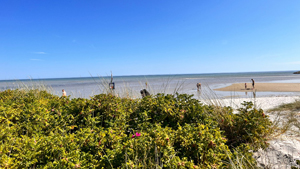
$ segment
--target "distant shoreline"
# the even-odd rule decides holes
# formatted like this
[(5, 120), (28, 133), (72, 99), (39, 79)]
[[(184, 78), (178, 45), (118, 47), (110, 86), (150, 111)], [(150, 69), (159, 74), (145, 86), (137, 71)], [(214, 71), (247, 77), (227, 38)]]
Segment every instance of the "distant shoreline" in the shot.
[[(164, 75), (156, 75), (148, 76), (150, 75), (136, 76), (113, 76), (113, 81), (116, 86), (114, 92), (119, 94), (119, 96), (126, 95), (130, 90), (130, 94), (136, 98), (140, 96), (140, 90), (146, 88), (145, 83), (147, 82), (148, 86), (147, 90), (152, 94), (160, 93), (173, 94), (175, 90), (180, 93), (191, 94), (194, 98), (198, 98), (200, 96), (197, 91), (196, 84), (201, 82), (202, 86), (201, 90), (203, 97), (206, 90), (208, 92), (216, 91), (213, 95), (224, 98), (227, 97), (233, 97), (233, 95), (240, 97), (250, 97), (255, 95), (255, 97), (279, 95), (300, 95), (300, 92), (261, 92), (253, 93), (252, 90), (244, 90), (244, 83), (248, 82), (247, 88), (251, 88), (251, 79), (255, 79), (256, 82), (265, 83), (300, 83), (300, 76), (292, 74), (289, 70), (289, 72), (277, 72), (233, 73), (199, 74)], [(87, 98), (101, 93), (106, 90), (111, 79), (110, 75), (105, 77), (89, 77), (67, 78), (42, 79), (3, 81), (0, 80), (0, 90), (13, 89), (24, 87), (29, 88), (41, 86), (48, 88), (52, 93), (60, 96), (62, 89), (66, 90), (67, 94), (70, 94), (72, 98), (79, 97)], [(239, 90), (234, 89), (225, 91), (219, 91), (213, 89), (221, 88), (234, 83), (243, 83)], [(237, 95), (233, 93), (234, 90), (239, 91)]]
[[(116, 75), (113, 74), (114, 79), (115, 78), (142, 77), (154, 77), (159, 76), (164, 77), (183, 76), (189, 75), (193, 76), (202, 75), (206, 76), (209, 75), (236, 75), (245, 74), (250, 75), (248, 74), (254, 75), (262, 73), (290, 73), (291, 75), (296, 71), (294, 70), (285, 70), (283, 71), (256, 71), (236, 72), (223, 72), (199, 73), (185, 73), (163, 74), (144, 74), (121, 75), (120, 74)], [(23, 81), (32, 81), (51, 80), (71, 79), (87, 79), (100, 78), (98, 77), (105, 78), (109, 78), (111, 77), (110, 74), (105, 74), (107, 75), (101, 75), (79, 76), (59, 77), (50, 77), (30, 78), (20, 78), (4, 79), (0, 79), (0, 82)]]
[(247, 83), (247, 89), (245, 89), (245, 83), (235, 83), (228, 86), (221, 88), (214, 89), (214, 90), (221, 91), (226, 91), (245, 92), (250, 92), (254, 91), (258, 92), (300, 92), (300, 83), (257, 83), (255, 84), (255, 88), (253, 91), (252, 86), (252, 84), (251, 83)]

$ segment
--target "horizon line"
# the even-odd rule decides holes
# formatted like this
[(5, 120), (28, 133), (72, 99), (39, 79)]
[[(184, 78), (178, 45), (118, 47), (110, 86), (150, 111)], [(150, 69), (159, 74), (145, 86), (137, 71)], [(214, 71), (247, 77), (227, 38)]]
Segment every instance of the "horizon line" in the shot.
[[(147, 76), (169, 76), (186, 75), (200, 75), (217, 74), (232, 74), (249, 73), (255, 73), (272, 72), (293, 72), (298, 70), (283, 70), (281, 71), (257, 71), (239, 72), (226, 72), (208, 73), (192, 73), (174, 74), (155, 74), (137, 75), (116, 75), (112, 77), (130, 77)], [(33, 81), (40, 80), (46, 80), (63, 79), (70, 79), (91, 78), (98, 77), (109, 78), (112, 76), (108, 75), (106, 76), (102, 76), (80, 77), (58, 77), (40, 78), (36, 78), (18, 79), (0, 79), (0, 81), (26, 81), (35, 80)]]

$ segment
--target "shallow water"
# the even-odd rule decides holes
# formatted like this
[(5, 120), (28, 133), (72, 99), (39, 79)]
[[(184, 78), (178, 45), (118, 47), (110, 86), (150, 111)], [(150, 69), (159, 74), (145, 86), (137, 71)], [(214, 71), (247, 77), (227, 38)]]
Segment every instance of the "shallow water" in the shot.
[[(290, 95), (300, 95), (300, 92), (258, 92), (254, 93), (250, 92), (239, 92), (217, 91), (213, 91), (213, 89), (224, 87), (233, 83), (251, 83), (252, 77), (256, 83), (267, 83), (265, 82), (273, 83), (300, 83), (300, 75), (293, 74), (293, 71), (284, 71), (282, 72), (261, 72), (239, 73), (222, 73), (200, 74), (189, 74), (167, 75), (152, 75), (130, 76), (117, 76), (113, 77), (113, 82), (115, 83), (116, 89), (113, 91), (121, 96), (140, 97), (139, 90), (146, 88), (146, 81), (148, 85), (147, 90), (152, 94), (161, 92), (166, 93), (174, 93), (176, 90), (178, 93), (195, 94), (194, 98), (203, 97), (216, 97), (220, 98), (227, 97), (255, 97), (267, 96)], [(105, 92), (108, 88), (108, 84), (111, 79), (107, 77), (89, 77), (67, 78), (40, 79), (24, 80), (4, 80), (0, 81), (0, 90), (19, 88), (25, 86), (30, 88), (36, 86), (50, 88), (52, 93), (61, 96), (61, 90), (64, 88), (71, 97), (81, 97), (88, 98), (91, 96)], [(197, 92), (196, 85), (199, 81), (202, 85), (202, 92)]]

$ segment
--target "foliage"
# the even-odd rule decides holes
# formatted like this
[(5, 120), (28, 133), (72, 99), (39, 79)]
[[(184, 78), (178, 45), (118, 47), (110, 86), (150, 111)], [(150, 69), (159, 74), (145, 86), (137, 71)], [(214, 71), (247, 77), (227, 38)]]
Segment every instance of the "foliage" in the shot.
[(239, 114), (233, 114), (231, 108), (222, 108), (224, 120), (220, 120), (220, 116), (214, 116), (217, 107), (203, 105), (190, 95), (183, 94), (169, 95), (159, 94), (138, 99), (119, 98), (110, 94), (100, 94), (89, 99), (79, 98), (59, 97), (40, 90), (6, 90), (0, 93), (0, 168), (7, 168), (170, 168), (227, 168), (230, 160), (238, 156), (237, 151), (250, 160), (245, 166), (255, 164), (249, 151), (249, 144), (253, 148), (265, 147), (267, 145), (262, 143), (267, 135), (270, 122), (261, 110), (251, 109), (251, 103), (244, 103), (245, 108), (239, 110)]
[(234, 114), (231, 107), (224, 107), (220, 108), (220, 107), (209, 106), (208, 110), (212, 113), (215, 120), (218, 121), (220, 129), (225, 132), (223, 133), (228, 140), (226, 144), (231, 148), (237, 147), (246, 144), (251, 147), (252, 150), (256, 150), (260, 148), (265, 148), (268, 146), (267, 141), (269, 135), (270, 135), (272, 123), (266, 114), (265, 115), (262, 109), (257, 109), (253, 108), (253, 102), (245, 102), (241, 104), (244, 107), (239, 108), (237, 113)]

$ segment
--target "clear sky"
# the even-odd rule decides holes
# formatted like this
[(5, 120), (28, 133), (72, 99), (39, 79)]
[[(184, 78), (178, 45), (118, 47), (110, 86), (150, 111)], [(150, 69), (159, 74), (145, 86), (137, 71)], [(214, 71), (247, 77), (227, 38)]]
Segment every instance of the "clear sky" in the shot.
[(2, 0), (0, 7), (0, 79), (46, 78), (103, 76), (110, 75), (110, 70), (116, 75), (182, 74), (199, 73), (270, 71), (300, 70), (300, 0), (234, 0), (113, 0)]

